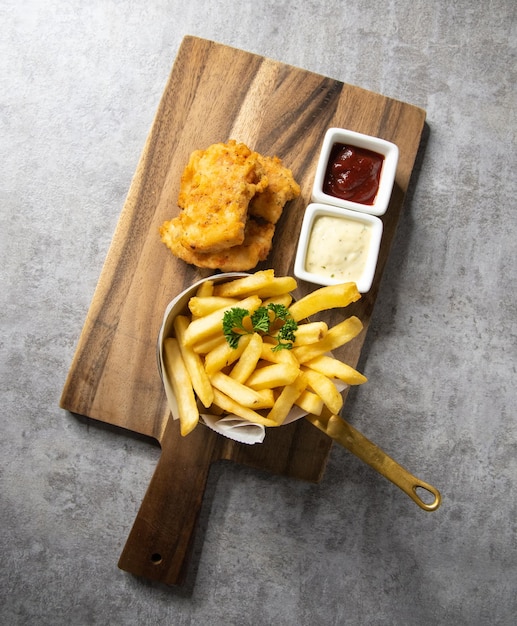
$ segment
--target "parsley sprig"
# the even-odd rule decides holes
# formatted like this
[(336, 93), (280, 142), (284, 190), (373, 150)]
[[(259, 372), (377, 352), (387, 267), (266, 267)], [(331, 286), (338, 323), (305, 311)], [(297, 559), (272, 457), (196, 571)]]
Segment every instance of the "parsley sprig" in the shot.
[[(283, 349), (291, 349), (295, 338), (295, 332), (299, 326), (291, 316), (285, 305), (271, 303), (266, 307), (261, 306), (250, 315), (248, 310), (238, 307), (234, 307), (224, 312), (223, 320), (223, 331), (228, 344), (235, 349), (238, 345), (241, 335), (252, 334), (256, 332), (272, 337), (278, 342), (273, 348), (273, 352)], [(251, 322), (251, 327), (245, 326), (244, 320), (249, 317)], [(280, 322), (283, 322), (273, 335), (271, 331)]]

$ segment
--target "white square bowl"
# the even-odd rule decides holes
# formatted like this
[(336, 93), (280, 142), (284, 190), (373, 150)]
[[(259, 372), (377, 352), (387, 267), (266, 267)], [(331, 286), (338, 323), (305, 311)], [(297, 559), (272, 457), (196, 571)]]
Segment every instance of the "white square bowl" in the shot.
[[(379, 216), (385, 213), (388, 207), (394, 184), (399, 155), (398, 147), (393, 143), (379, 138), (340, 128), (329, 128), (326, 133), (323, 141), (312, 190), (312, 202), (328, 204), (348, 209)], [(324, 186), (332, 150), (335, 144), (341, 144), (352, 147), (369, 150), (382, 156), (383, 160), (381, 168), (378, 189), (372, 204), (367, 204), (339, 198), (324, 191)]]
[(294, 273), (297, 278), (324, 286), (348, 282), (355, 282), (360, 293), (369, 292), (375, 274), (383, 230), (383, 222), (377, 217), (369, 214), (312, 202), (306, 209), (299, 238), (294, 268)]

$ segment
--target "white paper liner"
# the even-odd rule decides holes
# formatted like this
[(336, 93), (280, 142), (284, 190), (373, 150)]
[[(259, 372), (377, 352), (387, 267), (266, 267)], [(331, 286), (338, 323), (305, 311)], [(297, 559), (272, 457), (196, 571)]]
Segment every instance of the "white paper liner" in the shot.
[[(157, 350), (158, 365), (170, 411), (174, 419), (178, 419), (178, 409), (175, 395), (163, 364), (163, 357), (162, 348), (164, 338), (172, 335), (173, 320), (176, 315), (184, 312), (189, 300), (196, 292), (201, 283), (210, 280), (217, 282), (224, 282), (232, 278), (242, 277), (248, 275), (243, 273), (233, 273), (212, 276), (199, 281), (183, 292), (170, 302), (166, 309), (161, 329), (159, 334)], [(263, 442), (266, 434), (266, 426), (255, 424), (234, 415), (217, 416), (205, 413), (201, 413), (202, 422), (209, 428), (222, 435), (237, 442), (251, 445)], [(299, 407), (295, 406), (288, 414), (282, 425), (288, 424), (301, 418), (307, 414)], [(340, 392), (348, 386), (341, 381), (335, 380), (334, 383)]]
[(228, 415), (222, 418), (209, 414), (201, 414), (201, 417), (206, 426), (218, 433), (237, 442), (250, 445), (263, 442), (266, 433), (264, 425), (252, 423), (234, 415)]

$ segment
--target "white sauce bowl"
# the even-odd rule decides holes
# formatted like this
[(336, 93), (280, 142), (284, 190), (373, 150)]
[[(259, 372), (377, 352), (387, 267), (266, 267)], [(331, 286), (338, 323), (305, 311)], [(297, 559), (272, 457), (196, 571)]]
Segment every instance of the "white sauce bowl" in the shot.
[(294, 269), (294, 273), (297, 278), (324, 286), (346, 282), (355, 282), (360, 293), (365, 293), (369, 291), (374, 278), (383, 231), (383, 223), (377, 216), (318, 203), (312, 203), (306, 209), (299, 238)]
[[(340, 128), (329, 128), (325, 135), (317, 166), (311, 197), (312, 202), (328, 204), (339, 207), (379, 216), (385, 213), (389, 204), (394, 184), (399, 155), (399, 150), (396, 144), (383, 139)], [(336, 143), (372, 151), (384, 157), (380, 174), (379, 185), (373, 204), (369, 205), (339, 198), (328, 194), (323, 191), (327, 167), (332, 149)]]

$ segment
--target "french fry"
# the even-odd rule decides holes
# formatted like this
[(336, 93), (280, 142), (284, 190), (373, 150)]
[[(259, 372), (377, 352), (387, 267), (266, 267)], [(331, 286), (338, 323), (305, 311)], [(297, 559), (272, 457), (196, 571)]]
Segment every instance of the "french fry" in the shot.
[(180, 430), (182, 437), (187, 435), (197, 426), (199, 419), (199, 414), (191, 380), (182, 357), (178, 341), (176, 338), (167, 338), (164, 342), (164, 348), (163, 352), (165, 372), (171, 383), (176, 399), (178, 407), (178, 415), (180, 422)]
[(189, 300), (188, 306), (193, 316), (198, 317), (202, 317), (214, 312), (222, 308), (237, 306), (239, 300), (231, 298), (226, 298), (214, 296), (199, 297), (195, 296)]
[(226, 339), (222, 333), (218, 333), (198, 343), (192, 344), (192, 349), (198, 354), (202, 355), (206, 354), (210, 352), (219, 346), (227, 343)]
[(244, 407), (234, 400), (218, 390), (219, 389), (214, 389), (214, 404), (222, 409), (226, 413), (238, 416), (247, 421), (258, 424), (261, 424), (265, 426), (277, 426), (276, 422), (264, 417), (255, 411), (247, 407)]
[(326, 335), (328, 331), (328, 325), (324, 322), (318, 321), (316, 322), (309, 322), (305, 324), (299, 324), (295, 334), (295, 340), (293, 343), (293, 347), (304, 345), (312, 344), (322, 340)]
[(241, 383), (245, 382), (256, 368), (258, 362), (261, 357), (263, 342), (261, 335), (254, 333), (249, 340), (248, 344), (245, 348), (229, 374), (231, 378)]
[(347, 364), (333, 357), (323, 355), (305, 362), (306, 367), (307, 367), (323, 374), (328, 377), (338, 379), (349, 385), (359, 385), (364, 383), (368, 380), (365, 376)]
[(214, 295), (225, 297), (244, 297), (253, 294), (259, 296), (261, 299), (274, 297), (286, 294), (297, 289), (297, 281), (292, 277), (287, 276), (281, 277), (275, 277), (274, 270), (263, 270), (251, 275), (218, 285), (214, 286)]
[(298, 322), (320, 312), (334, 308), (343, 308), (358, 300), (361, 296), (354, 282), (340, 284), (322, 287), (312, 292), (296, 301), (289, 307), (289, 311), (294, 320)]
[(260, 289), (264, 288), (274, 280), (274, 269), (260, 271), (242, 278), (238, 278), (231, 281), (214, 286), (214, 295), (225, 297), (236, 297), (241, 298), (252, 294), (256, 295)]
[(288, 308), (292, 304), (293, 298), (290, 293), (284, 293), (279, 295), (270, 297), (263, 300), (262, 306), (267, 308), (269, 304), (282, 305)]
[(214, 282), (211, 280), (207, 280), (203, 282), (199, 285), (199, 286), (196, 293), (197, 297), (208, 297), (213, 295), (214, 286)]
[(239, 340), (238, 346), (236, 348), (232, 348), (225, 340), (217, 345), (216, 347), (206, 354), (204, 364), (206, 372), (210, 376), (219, 371), (232, 364), (239, 359), (251, 339), (252, 335), (243, 335)]
[(255, 370), (251, 376), (246, 380), (246, 385), (256, 390), (265, 389), (270, 389), (291, 384), (297, 377), (299, 373), (299, 367), (286, 363), (273, 363), (275, 364), (265, 366)]
[(296, 399), (295, 404), (301, 408), (308, 413), (316, 415), (320, 415), (324, 405), (323, 400), (316, 394), (306, 389), (302, 392), (300, 396)]
[(223, 316), (225, 311), (230, 310), (234, 305), (247, 310), (251, 313), (257, 309), (261, 304), (261, 300), (256, 296), (251, 296), (237, 302), (237, 304), (224, 307), (205, 316), (192, 321), (187, 330), (184, 338), (186, 345), (193, 345), (210, 337), (220, 332), (222, 324)]
[(274, 405), (275, 397), (273, 389), (263, 389), (261, 390), (255, 390), (258, 395), (259, 395), (261, 399), (259, 403), (253, 407), (256, 411), (262, 408), (267, 409), (271, 408)]
[(173, 323), (175, 333), (183, 360), (190, 377), (194, 391), (203, 405), (207, 408), (213, 403), (213, 391), (212, 386), (204, 368), (204, 364), (200, 356), (194, 352), (190, 346), (185, 345), (184, 340), (184, 336), (190, 322), (187, 316), (177, 315)]
[(328, 407), (331, 412), (338, 413), (341, 409), (343, 405), (343, 398), (332, 381), (328, 377), (313, 370), (309, 370), (304, 368), (304, 371), (309, 387), (322, 399), (324, 404)]
[(280, 350), (274, 350), (276, 345), (263, 340), (261, 356), (261, 359), (273, 363), (285, 363), (290, 364), (296, 367), (299, 367), (299, 363), (291, 350), (284, 349)]
[(295, 279), (291, 277), (275, 277), (270, 283), (258, 289), (256, 293), (261, 299), (274, 297), (293, 291), (297, 288), (297, 283)]
[(291, 349), (294, 355), (300, 363), (305, 363), (310, 360), (323, 355), (349, 342), (360, 333), (363, 327), (362, 323), (357, 317), (352, 316), (330, 328), (322, 341), (315, 343)]
[(272, 407), (274, 402), (273, 391), (270, 389), (263, 390), (270, 393), (261, 393), (239, 382), (219, 371), (209, 377), (213, 387), (232, 398), (242, 406), (256, 410), (263, 408), (268, 408)]
[(269, 413), (267, 414), (267, 418), (275, 422), (276, 424), (281, 425), (291, 410), (297, 399), (306, 387), (308, 382), (304, 374), (300, 372), (296, 378), (292, 383), (285, 386), (278, 397)]

